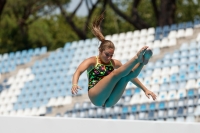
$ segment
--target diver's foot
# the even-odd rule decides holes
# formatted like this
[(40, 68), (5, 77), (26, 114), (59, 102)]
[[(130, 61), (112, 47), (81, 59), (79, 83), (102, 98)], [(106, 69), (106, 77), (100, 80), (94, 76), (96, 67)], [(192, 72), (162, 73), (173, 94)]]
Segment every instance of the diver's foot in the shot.
[(149, 46), (145, 46), (141, 48), (137, 53), (137, 55), (139, 63), (143, 63), (144, 61), (144, 54), (145, 54), (148, 47)]
[(152, 57), (153, 53), (151, 49), (149, 48), (147, 48), (144, 54), (143, 59), (143, 64), (146, 65), (151, 57)]

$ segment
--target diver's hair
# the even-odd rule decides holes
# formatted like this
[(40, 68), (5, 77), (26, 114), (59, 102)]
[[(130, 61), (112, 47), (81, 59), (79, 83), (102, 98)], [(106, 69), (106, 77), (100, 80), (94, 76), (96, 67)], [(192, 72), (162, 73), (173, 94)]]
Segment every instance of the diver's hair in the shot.
[(99, 17), (94, 20), (92, 24), (92, 32), (102, 43), (105, 39), (105, 38), (101, 32), (100, 26), (102, 21), (104, 18), (103, 12)]
[(93, 21), (92, 25), (92, 29), (91, 29), (93, 34), (101, 41), (101, 43), (99, 47), (99, 49), (101, 52), (107, 48), (110, 48), (115, 49), (115, 47), (113, 43), (111, 43), (113, 42), (109, 40), (105, 40), (105, 38), (101, 31), (100, 27), (101, 23), (104, 18), (104, 11), (100, 16)]

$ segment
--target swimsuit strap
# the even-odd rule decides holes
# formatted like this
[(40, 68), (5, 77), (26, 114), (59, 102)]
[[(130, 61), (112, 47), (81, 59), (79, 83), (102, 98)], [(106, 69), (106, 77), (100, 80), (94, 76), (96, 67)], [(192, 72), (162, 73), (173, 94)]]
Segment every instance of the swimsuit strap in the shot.
[(110, 62), (111, 66), (113, 66), (111, 59)]
[(96, 56), (96, 63), (95, 67), (99, 64), (98, 60), (98, 56)]

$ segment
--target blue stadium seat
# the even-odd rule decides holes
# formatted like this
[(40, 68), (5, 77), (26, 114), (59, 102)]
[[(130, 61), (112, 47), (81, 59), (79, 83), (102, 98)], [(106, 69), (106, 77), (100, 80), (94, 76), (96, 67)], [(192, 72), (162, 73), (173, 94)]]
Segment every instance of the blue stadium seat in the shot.
[(42, 102), (39, 98), (37, 101), (36, 99), (35, 106), (35, 107), (39, 108), (42, 104), (41, 105)]
[(168, 37), (169, 33), (170, 32), (164, 32), (163, 34), (163, 38), (164, 36), (165, 38)]
[(7, 68), (3, 67), (1, 67), (1, 71), (0, 69), (1, 73), (6, 73), (7, 72)]
[(91, 39), (86, 39), (85, 42), (85, 46), (87, 46), (91, 45)]
[(145, 77), (145, 73), (144, 70), (142, 70), (137, 77), (140, 78), (144, 78)]
[(64, 47), (64, 51), (69, 50), (71, 46), (71, 44), (72, 43), (69, 42), (65, 43)]
[(172, 74), (170, 77), (170, 82), (177, 82), (178, 80), (178, 75), (176, 74)]
[(177, 109), (176, 116), (181, 117), (179, 116), (184, 116), (184, 107), (180, 107)]
[(169, 89), (169, 85), (166, 83), (162, 84), (161, 83), (160, 89), (164, 91), (164, 90), (168, 90)]
[(183, 72), (179, 73), (179, 81), (183, 81), (187, 80), (187, 76), (188, 76), (186, 72)]
[(160, 82), (160, 77), (158, 76), (159, 77), (154, 77), (152, 81), (153, 81), (153, 84), (159, 84)]
[(141, 92), (141, 89), (139, 88), (135, 88), (134, 90), (134, 94), (137, 94)]
[(146, 77), (150, 77), (153, 73), (153, 70), (147, 69), (145, 75)]
[(179, 51), (175, 51), (172, 55), (173, 60), (175, 58), (180, 58), (180, 56), (181, 52)]
[(198, 43), (197, 45), (196, 41), (192, 41), (191, 43), (190, 41), (190, 47), (189, 45), (190, 49), (190, 53), (192, 50), (192, 53), (194, 49), (194, 52), (197, 52), (193, 54), (198, 56)]
[(28, 51), (27, 50), (23, 50), (21, 53), (21, 56), (25, 57), (26, 56), (27, 56)]
[(187, 65), (188, 64), (182, 64), (184, 65), (179, 65), (179, 73), (186, 73), (188, 68)]
[(125, 96), (132, 96), (133, 92), (132, 93), (132, 89), (126, 89), (125, 92)]
[(113, 113), (117, 115), (121, 114), (122, 107), (120, 106), (114, 106), (113, 109)]
[(166, 67), (171, 66), (171, 60), (169, 59), (165, 59), (163, 62), (163, 67)]
[(196, 74), (196, 72), (189, 72), (188, 75), (187, 79), (189, 80), (190, 79), (197, 79), (198, 78)]
[(162, 31), (162, 27), (156, 27), (155, 32), (155, 34), (161, 34), (163, 30)]
[(152, 110), (148, 112), (148, 119), (151, 120), (156, 119), (156, 115), (154, 114), (156, 114), (154, 110)]
[(90, 109), (90, 103), (88, 102), (83, 102), (82, 105), (81, 111), (83, 111), (89, 109)]
[(194, 26), (199, 26), (200, 24), (200, 19), (194, 19)]
[(179, 88), (177, 81), (176, 82), (174, 81), (175, 82), (170, 83), (168, 87), (168, 90), (178, 90)]
[(188, 63), (188, 58), (186, 57), (182, 57), (178, 63), (177, 64), (183, 65)]
[(121, 113), (122, 112), (124, 114), (130, 113), (129, 112), (129, 106), (123, 106), (122, 109)]
[(188, 52), (189, 48), (188, 43), (183, 43), (180, 48), (181, 52), (187, 51), (186, 52), (182, 54), (185, 56), (188, 56)]
[(31, 60), (29, 56), (25, 56), (27, 57), (22, 57), (21, 59), (23, 64), (30, 62), (30, 60)]
[(161, 68), (163, 65), (163, 61), (162, 60), (158, 60), (157, 62), (156, 60), (155, 67), (156, 68)]
[[(194, 56), (198, 56), (198, 50), (194, 48), (196, 47), (194, 45), (193, 47), (194, 49), (189, 50), (189, 57)], [(192, 48), (191, 45), (190, 48)]]
[(127, 119), (127, 115), (123, 114), (121, 114), (120, 117), (120, 119)]
[(131, 108), (131, 113), (137, 113), (138, 111), (137, 105), (132, 105)]
[(75, 41), (71, 42), (71, 47), (72, 49), (76, 49), (76, 48), (78, 45), (78, 41)]
[(40, 54), (45, 54), (47, 51), (47, 46), (46, 48), (45, 46), (41, 48)]
[(185, 23), (179, 23), (178, 25), (178, 29), (185, 29)]
[(160, 110), (168, 108), (166, 106), (166, 102), (163, 101), (163, 102), (158, 103), (158, 109)]
[[(80, 111), (82, 107), (81, 104), (82, 103), (77, 102), (74, 104), (73, 111)], [(94, 109), (89, 109), (92, 110)]]
[(172, 58), (172, 61), (170, 65), (168, 66), (175, 66), (180, 64), (180, 60), (178, 58), (174, 58), (173, 60)]
[(194, 89), (189, 89), (187, 92), (187, 97), (194, 97), (195, 96), (195, 92)]
[(190, 22), (186, 22), (186, 28), (193, 28), (194, 26), (192, 21), (188, 21)]
[(9, 56), (8, 53), (4, 53), (2, 57), (2, 60), (6, 61), (9, 60)]
[(178, 30), (177, 24), (172, 24), (170, 27), (170, 29), (171, 31), (176, 30)]
[(45, 99), (49, 99), (52, 98), (52, 94), (50, 90), (48, 90), (44, 96)]
[(118, 119), (118, 115), (112, 115), (112, 119)]
[(14, 52), (10, 52), (9, 54), (9, 58), (12, 59), (16, 58), (15, 57), (15, 53)]
[(149, 109), (153, 111), (154, 110), (156, 110), (156, 103), (152, 102), (154, 103), (150, 103), (149, 108)]
[(17, 98), (17, 102), (19, 103), (23, 102), (24, 98), (24, 95), (19, 95)]
[(90, 42), (90, 46), (93, 46), (98, 44), (99, 42), (97, 38), (93, 38), (89, 40), (92, 40)]
[(198, 63), (197, 66), (197, 71), (200, 71), (200, 63)]
[(158, 101), (166, 101), (167, 99), (167, 91), (163, 91), (159, 93), (158, 97)]
[(26, 107), (27, 108), (31, 109), (32, 107), (33, 109), (33, 101), (29, 101), (26, 103), (28, 103)]
[(189, 52), (188, 50), (183, 50), (185, 51), (181, 51), (180, 57), (183, 58), (184, 57), (188, 57), (190, 53)]
[[(97, 112), (96, 110), (97, 114), (97, 117), (100, 118), (104, 116), (105, 114), (103, 109), (101, 108), (97, 108)], [(85, 111), (87, 112), (87, 108)]]
[(18, 110), (20, 105), (18, 104), (20, 103), (13, 103), (13, 110), (16, 110), (14, 111)]
[(20, 50), (19, 52), (18, 50), (15, 54), (15, 57), (20, 58), (21, 54)]
[(165, 32), (169, 33), (170, 29), (171, 28), (167, 25), (166, 24), (163, 28), (163, 33), (167, 33)]
[(161, 35), (157, 33), (156, 35), (155, 33), (155, 40), (159, 40), (162, 39)]
[(27, 56), (33, 56), (34, 54), (34, 50), (33, 49), (29, 49), (27, 54), (29, 55)]
[(196, 56), (190, 56), (189, 59), (188, 64), (195, 63), (197, 62), (197, 60)]
[(147, 70), (151, 70), (155, 68), (153, 67), (155, 67), (153, 62), (149, 62), (145, 69), (147, 72)]
[(145, 104), (141, 104), (140, 107), (140, 112), (145, 111), (147, 111), (147, 105)]

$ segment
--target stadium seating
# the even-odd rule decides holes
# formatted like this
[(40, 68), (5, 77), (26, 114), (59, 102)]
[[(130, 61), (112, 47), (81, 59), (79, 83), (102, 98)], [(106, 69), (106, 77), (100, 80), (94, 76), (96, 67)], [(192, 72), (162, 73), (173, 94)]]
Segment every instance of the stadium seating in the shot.
[[(149, 100), (141, 89), (129, 82), (121, 98), (116, 105), (110, 108), (105, 108), (97, 107), (88, 101), (74, 104), (72, 110), (66, 110), (64, 114), (58, 112), (54, 117), (73, 117), (90, 118), (123, 119), (150, 120), (171, 121), (194, 122), (200, 114), (200, 102), (199, 98), (200, 94), (200, 72), (199, 56), (200, 46), (200, 33), (195, 40), (191, 40), (187, 42), (183, 42), (180, 47), (169, 53), (164, 54), (164, 56), (154, 62), (150, 62), (142, 70), (138, 77), (147, 87), (157, 94), (157, 101)], [(0, 84), (0, 115), (46, 115), (52, 113), (52, 108), (72, 104), (72, 99), (77, 96), (72, 96), (71, 91), (72, 77), (74, 72), (80, 63), (85, 59), (91, 56), (98, 55), (98, 49), (99, 41), (95, 38), (71, 42), (67, 42), (64, 47), (54, 51), (49, 52), (49, 56), (41, 60), (36, 60), (31, 67), (26, 68), (22, 68), (14, 75), (12, 75)], [(194, 35), (194, 30), (199, 27), (200, 21), (195, 19), (194, 23), (190, 22), (168, 25), (161, 27), (151, 28), (110, 35), (106, 35), (106, 39), (112, 40), (115, 44), (116, 48), (115, 53), (113, 58), (119, 59), (123, 64), (133, 56), (144, 45), (149, 45), (155, 52), (154, 56), (158, 55), (163, 48), (169, 48), (178, 45), (178, 39), (190, 37)], [(0, 55), (0, 72), (4, 74), (14, 71), (19, 66), (31, 62), (32, 57), (43, 55), (47, 53), (46, 47), (7, 53)], [(78, 97), (87, 93), (87, 72), (84, 72), (79, 79), (79, 86), (84, 89), (78, 92)]]

